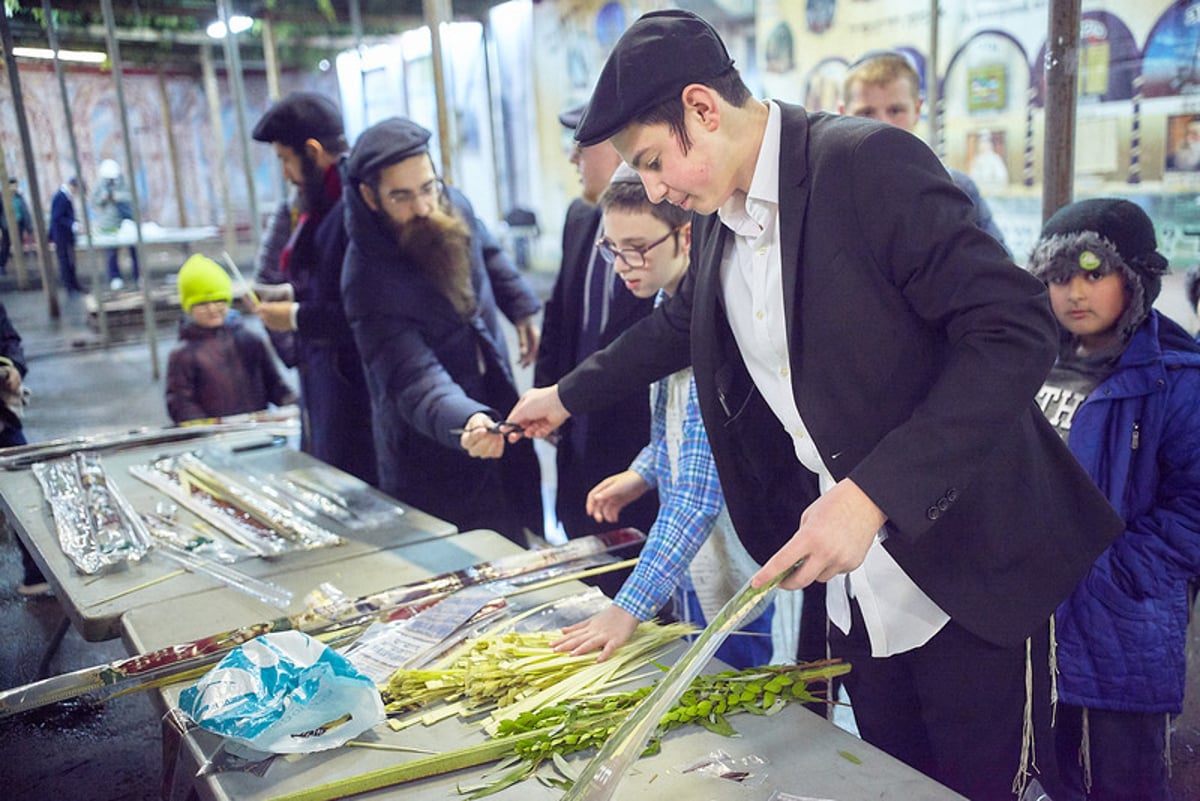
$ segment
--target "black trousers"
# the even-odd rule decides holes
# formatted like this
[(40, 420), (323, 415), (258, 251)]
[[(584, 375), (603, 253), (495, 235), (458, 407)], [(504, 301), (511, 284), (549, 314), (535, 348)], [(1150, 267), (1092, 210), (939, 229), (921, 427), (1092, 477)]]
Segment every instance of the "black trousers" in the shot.
[(851, 663), (853, 669), (844, 679), (863, 739), (974, 801), (1015, 801), (1012, 785), (1020, 767), (1025, 714), (1027, 664), (1032, 672), (1034, 766), (1030, 772), (1054, 798), (1059, 784), (1050, 714), (1049, 621), (1031, 637), (1031, 659), (1026, 658), (1026, 644), (1006, 649), (983, 640), (951, 621), (923, 647), (891, 657), (873, 658), (859, 606), (854, 601), (851, 633), (845, 636), (835, 626), (830, 629), (831, 653)]
[(1088, 734), (1091, 774), (1091, 789), (1086, 789), (1083, 768), (1079, 755), (1082, 738), (1082, 708), (1060, 703), (1057, 712), (1056, 735), (1060, 769), (1066, 789), (1055, 801), (1168, 801), (1171, 797), (1165, 757), (1167, 714), (1124, 712), (1088, 709)]

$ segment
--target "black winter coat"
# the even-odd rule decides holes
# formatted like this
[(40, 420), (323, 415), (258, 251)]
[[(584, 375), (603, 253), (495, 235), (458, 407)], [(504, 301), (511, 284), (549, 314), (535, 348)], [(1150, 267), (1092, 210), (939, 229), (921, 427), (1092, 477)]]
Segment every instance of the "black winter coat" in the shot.
[(460, 529), (491, 528), (524, 545), (523, 527), (538, 533), (543, 529), (539, 468), (529, 441), (507, 446), (501, 460), (472, 459), (459, 445), (460, 435), (450, 433), (478, 412), (486, 412), (500, 421), (518, 398), (499, 312), (516, 322), (536, 313), (541, 305), (507, 255), (503, 253), (460, 192), (448, 190), (455, 209), (470, 224), (472, 235), (470, 256), (477, 311), (465, 320), (430, 281), (398, 255), (394, 239), (362, 200), (356, 187), (345, 189), (347, 231), (351, 235), (341, 282), (346, 312), (364, 363), (370, 390), (381, 490), (404, 502), (457, 525)]

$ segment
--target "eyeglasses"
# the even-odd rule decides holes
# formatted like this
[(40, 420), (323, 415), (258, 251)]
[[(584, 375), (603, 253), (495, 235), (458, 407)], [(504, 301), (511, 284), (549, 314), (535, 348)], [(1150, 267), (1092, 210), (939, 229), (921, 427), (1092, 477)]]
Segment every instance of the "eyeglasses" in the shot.
[(682, 225), (672, 229), (660, 239), (646, 245), (623, 248), (618, 248), (616, 244), (605, 238), (597, 240), (596, 247), (608, 265), (613, 265), (619, 256), (630, 268), (639, 268), (644, 266), (646, 262), (646, 254), (679, 232), (684, 226)]
[(435, 199), (441, 193), (441, 179), (432, 179), (424, 184), (415, 191), (404, 189), (395, 189), (388, 192), (385, 196), (386, 201), (393, 206), (409, 206), (419, 198), (425, 200)]

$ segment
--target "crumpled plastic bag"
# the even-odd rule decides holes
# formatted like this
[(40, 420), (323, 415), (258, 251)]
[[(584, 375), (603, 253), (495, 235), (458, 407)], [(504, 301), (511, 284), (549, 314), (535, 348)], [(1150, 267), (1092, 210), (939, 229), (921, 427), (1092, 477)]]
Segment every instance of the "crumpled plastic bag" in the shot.
[(298, 630), (265, 634), (234, 649), (196, 683), (181, 693), (178, 705), (201, 727), (255, 749), (273, 753), (306, 753), (334, 748), (382, 722), (386, 715), (376, 684), (356, 670), (343, 656)]

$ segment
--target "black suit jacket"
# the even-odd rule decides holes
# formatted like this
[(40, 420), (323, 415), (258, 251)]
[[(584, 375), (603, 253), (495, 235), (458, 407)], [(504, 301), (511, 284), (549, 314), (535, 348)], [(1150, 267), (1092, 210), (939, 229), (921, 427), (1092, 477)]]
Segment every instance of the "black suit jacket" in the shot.
[[(598, 524), (585, 514), (586, 493), (603, 478), (628, 468), (634, 457), (650, 440), (649, 394), (643, 385), (612, 399), (611, 403), (587, 413), (587, 430), (580, 456), (572, 449), (572, 430), (566, 427), (556, 453), (557, 481), (556, 513), (568, 536), (573, 538), (613, 528), (611, 524)], [(593, 251), (601, 216), (600, 209), (577, 199), (570, 206), (564, 223), (561, 268), (544, 314), (543, 333), (535, 370), (535, 386), (554, 385), (577, 364), (576, 356), (582, 331), (586, 273)], [(654, 308), (652, 299), (640, 299), (620, 286), (613, 293), (607, 323), (600, 335), (598, 347), (605, 347)], [(648, 532), (657, 514), (657, 493), (651, 492), (622, 512), (620, 523)], [(602, 262), (597, 267), (612, 273)]]
[[(784, 298), (793, 389), (800, 412), (835, 480), (851, 477), (889, 517), (887, 549), (920, 587), (961, 625), (996, 644), (1015, 645), (1047, 619), (1123, 525), (1031, 401), (1056, 357), (1056, 325), (1042, 284), (1011, 263), (1001, 245), (975, 226), (972, 207), (925, 144), (900, 129), (854, 118), (817, 114), (781, 104), (780, 216)], [(720, 284), (720, 265), (729, 233), (714, 215), (693, 222), (693, 280), (655, 314), (559, 384), (567, 409), (584, 409), (692, 361), (704, 418), (728, 505), (737, 530), (752, 554), (761, 559), (773, 553), (795, 530), (800, 512), (816, 496), (813, 480), (794, 458), (790, 440), (753, 385), (728, 325)]]

